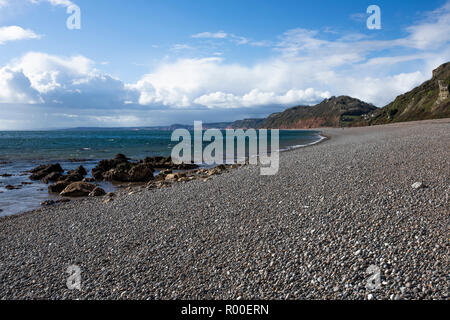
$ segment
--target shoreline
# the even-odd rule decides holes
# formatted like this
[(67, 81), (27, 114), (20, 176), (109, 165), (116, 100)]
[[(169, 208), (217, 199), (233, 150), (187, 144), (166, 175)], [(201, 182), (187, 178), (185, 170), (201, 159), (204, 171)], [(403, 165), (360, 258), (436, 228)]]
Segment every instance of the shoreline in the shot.
[[(71, 159), (61, 160), (49, 159), (45, 160), (39, 159), (23, 160), (10, 160), (10, 164), (16, 164), (21, 163), (31, 169), (39, 165), (45, 164), (60, 163), (65, 169), (69, 163), (70, 168), (66, 170), (74, 169), (79, 165), (85, 166), (88, 170), (88, 175), (85, 177), (91, 177), (90, 174), (92, 168), (104, 159)], [(68, 198), (60, 197), (59, 194), (51, 193), (47, 192), (47, 188), (49, 184), (44, 184), (34, 180), (33, 185), (34, 188), (46, 189), (38, 194), (33, 195), (37, 202), (34, 206), (30, 203), (26, 206), (28, 209), (22, 211), (10, 212), (5, 214), (4, 211), (0, 211), (0, 219), (3, 217), (20, 214), (26, 214), (40, 208), (43, 202), (48, 201), (66, 199), (69, 201), (81, 200), (78, 198)], [(141, 186), (146, 183), (140, 182), (101, 181), (93, 182), (109, 192), (116, 192), (125, 187), (125, 186), (133, 188)], [(323, 141), (325, 139), (318, 134), (316, 135), (320, 138), (316, 141), (309, 143), (299, 145), (297, 144), (284, 146), (279, 148), (278, 152), (285, 152), (314, 145)], [(198, 169), (211, 169), (221, 165), (219, 164), (211, 165), (201, 164)], [(25, 171), (24, 171), (12, 176), (24, 176)], [(223, 162), (226, 165), (232, 165), (232, 163)], [(159, 170), (157, 168), (154, 175), (158, 174)], [(24, 182), (19, 188), (25, 187)], [(134, 161), (139, 161), (139, 159), (130, 159)], [(314, 130), (305, 130), (309, 132)], [(246, 161), (248, 161), (248, 157), (246, 157)], [(29, 196), (26, 200), (30, 200)], [(28, 184), (28, 179), (26, 183)]]
[[(45, 207), (26, 213), (0, 218), (1, 246), (6, 249), (0, 252), (4, 284), (0, 291), (0, 298), (89, 299), (255, 299), (367, 299), (370, 293), (374, 299), (445, 299), (447, 295), (447, 227), (450, 221), (447, 196), (450, 177), (446, 170), (449, 157), (448, 144), (450, 119), (347, 129), (321, 128), (321, 135), (329, 137), (312, 146), (280, 153), (280, 171), (276, 176), (261, 177), (257, 166), (245, 166), (213, 177), (209, 180), (178, 183), (166, 189), (125, 191), (109, 204), (95, 198), (71, 202), (55, 207)], [(73, 292), (65, 287), (65, 269), (72, 264), (79, 265), (83, 272), (82, 292)], [(368, 292), (365, 287), (366, 269), (371, 265), (380, 266), (382, 283), (378, 291)], [(422, 181), (425, 188), (413, 189), (411, 184)]]

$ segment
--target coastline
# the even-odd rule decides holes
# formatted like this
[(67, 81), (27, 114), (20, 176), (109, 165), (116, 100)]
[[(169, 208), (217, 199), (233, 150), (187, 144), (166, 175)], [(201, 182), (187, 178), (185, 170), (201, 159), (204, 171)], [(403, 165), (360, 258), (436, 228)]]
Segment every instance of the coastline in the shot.
[[(47, 189), (51, 183), (43, 183), (40, 181), (31, 181), (28, 179), (29, 171), (43, 164), (49, 165), (59, 163), (66, 172), (77, 169), (80, 165), (87, 170), (86, 178), (92, 179), (91, 170), (106, 158), (90, 159), (64, 159), (60, 157), (53, 159), (31, 159), (27, 160), (23, 159), (10, 159), (7, 166), (0, 169), (0, 217), (24, 213), (32, 211), (38, 208), (43, 204), (65, 201), (80, 200), (75, 198), (70, 198), (60, 197), (58, 193), (48, 193)], [(313, 145), (321, 141), (321, 139), (317, 139), (310, 143), (304, 138), (303, 133), (298, 136), (294, 135), (294, 139), (286, 141), (281, 139), (279, 152), (283, 152), (302, 147)], [(114, 182), (101, 180), (94, 182), (107, 192), (115, 192), (118, 188), (142, 186), (142, 182), (133, 183), (116, 181)], [(211, 169), (219, 165), (215, 165), (201, 164), (198, 169)], [(310, 137), (320, 137), (317, 133), (310, 130), (305, 130), (305, 133), (310, 134)], [(118, 153), (123, 152), (128, 154), (125, 149), (117, 150)], [(158, 174), (159, 170), (155, 167), (154, 177)], [(5, 186), (17, 188), (13, 190), (7, 190)], [(132, 161), (139, 161), (139, 158), (133, 157)], [(116, 139), (106, 139), (113, 142)], [(2, 172), (6, 175), (2, 178)], [(91, 150), (91, 148), (82, 148), (84, 149)]]
[[(164, 189), (119, 190), (116, 200), (105, 204), (101, 199), (83, 199), (53, 207), (44, 207), (30, 212), (0, 218), (1, 245), (6, 249), (0, 253), (4, 283), (0, 293), (0, 298), (57, 298), (212, 299), (311, 299), (365, 299), (369, 296), (364, 283), (366, 268), (373, 264), (380, 265), (385, 283), (372, 297), (382, 299), (446, 298), (446, 228), (450, 217), (446, 210), (449, 178), (446, 165), (450, 119), (442, 119), (371, 127), (341, 129), (327, 128), (317, 129), (325, 139), (307, 148), (299, 148), (280, 153), (280, 173), (272, 177), (260, 177), (258, 167), (246, 166), (215, 176), (211, 180), (180, 183)], [(78, 263), (83, 271), (83, 290), (78, 293), (65, 288), (65, 267)], [(413, 190), (410, 185), (417, 181), (422, 181), (428, 188)], [(121, 269), (133, 275), (133, 282)], [(39, 278), (25, 276), (39, 274)], [(426, 254), (429, 259), (419, 259)]]

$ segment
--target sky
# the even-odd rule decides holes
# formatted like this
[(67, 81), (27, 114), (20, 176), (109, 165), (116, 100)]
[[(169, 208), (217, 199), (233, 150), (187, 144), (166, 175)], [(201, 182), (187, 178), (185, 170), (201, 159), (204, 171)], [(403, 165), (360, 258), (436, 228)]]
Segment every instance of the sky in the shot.
[[(191, 124), (195, 119), (207, 122), (230, 121), (246, 118), (263, 117), (296, 105), (312, 105), (332, 96), (348, 95), (382, 107), (398, 96), (432, 77), (432, 70), (450, 59), (450, 0), (369, 1), (225, 0), (0, 0), (0, 130), (33, 130), (87, 126), (118, 127), (165, 125), (176, 123)], [(366, 11), (371, 4), (380, 7), (380, 29), (369, 29), (366, 22), (373, 13)], [(79, 20), (79, 28), (68, 28)], [(79, 8), (79, 19), (73, 18)]]

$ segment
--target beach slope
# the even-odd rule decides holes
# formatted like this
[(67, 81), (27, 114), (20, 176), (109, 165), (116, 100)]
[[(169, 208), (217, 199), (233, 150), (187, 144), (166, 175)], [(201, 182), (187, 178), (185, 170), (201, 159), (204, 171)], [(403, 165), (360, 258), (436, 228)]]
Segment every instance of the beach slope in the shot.
[[(63, 298), (96, 299), (363, 299), (447, 299), (449, 202), (450, 118), (363, 128), (337, 129), (320, 129), (330, 139), (313, 146), (281, 153), (279, 174), (272, 176), (259, 176), (259, 167), (247, 166), (214, 177), (207, 182), (197, 181), (176, 184), (169, 188), (153, 190), (137, 189), (135, 193), (121, 192), (113, 202), (104, 203), (103, 199), (86, 199), (0, 219), (0, 299), (59, 299)], [(79, 266), (81, 273), (81, 290), (68, 290), (66, 269), (72, 265)], [(373, 276), (375, 287), (367, 285), (369, 276)], [(411, 187), (416, 182), (423, 184), (417, 188)], [(380, 276), (377, 284), (377, 269)]]

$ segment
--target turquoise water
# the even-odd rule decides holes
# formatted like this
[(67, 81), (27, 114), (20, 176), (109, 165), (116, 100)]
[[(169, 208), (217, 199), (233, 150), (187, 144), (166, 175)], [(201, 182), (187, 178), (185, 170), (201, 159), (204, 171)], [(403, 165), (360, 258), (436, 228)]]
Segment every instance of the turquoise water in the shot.
[[(118, 153), (122, 153), (133, 159), (141, 159), (150, 156), (169, 156), (173, 147), (179, 142), (171, 142), (171, 131), (137, 129), (133, 130), (120, 129), (116, 130), (72, 130), (50, 131), (0, 131), (0, 216), (14, 214), (34, 209), (40, 206), (40, 202), (58, 197), (47, 194), (47, 186), (39, 181), (24, 185), (18, 190), (6, 190), (5, 185), (20, 185), (24, 182), (31, 182), (25, 172), (41, 164), (59, 162), (66, 171), (71, 170), (82, 164), (89, 172), (100, 160), (114, 157)], [(280, 130), (280, 149), (287, 149), (293, 146), (307, 145), (318, 141), (320, 137), (318, 131), (300, 131)], [(103, 182), (102, 187), (111, 190), (112, 186)], [(10, 177), (1, 177), (5, 173), (13, 175)]]

